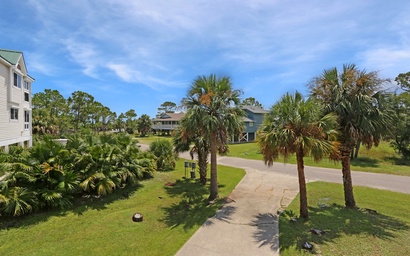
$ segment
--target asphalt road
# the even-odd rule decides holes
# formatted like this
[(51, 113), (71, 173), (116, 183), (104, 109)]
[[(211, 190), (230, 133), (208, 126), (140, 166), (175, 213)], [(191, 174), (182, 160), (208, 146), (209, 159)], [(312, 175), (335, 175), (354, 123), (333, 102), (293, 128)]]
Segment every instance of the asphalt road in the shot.
[[(410, 194), (410, 176), (404, 176), (385, 174), (381, 174), (365, 172), (352, 171), (352, 180), (354, 186), (364, 186), (386, 190)], [(242, 168), (254, 169), (265, 172), (275, 172), (275, 173), (297, 177), (297, 172), (296, 165), (292, 164), (287, 164), (275, 162), (272, 166), (269, 167), (265, 165), (263, 161), (259, 160), (252, 160), (234, 157), (218, 156), (218, 164), (223, 165)], [(306, 166), (305, 167), (305, 174), (307, 181), (324, 181), (329, 182), (342, 183), (342, 174), (341, 169), (336, 169)], [(190, 159), (189, 153), (180, 153), (180, 158)], [(149, 145), (141, 145), (141, 149), (147, 149)]]

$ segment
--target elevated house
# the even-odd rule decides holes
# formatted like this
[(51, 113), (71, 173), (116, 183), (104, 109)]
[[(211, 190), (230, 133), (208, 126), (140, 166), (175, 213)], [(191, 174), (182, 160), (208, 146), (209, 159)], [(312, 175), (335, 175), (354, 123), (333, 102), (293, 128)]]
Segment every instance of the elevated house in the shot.
[(179, 125), (179, 121), (183, 118), (185, 114), (183, 113), (163, 113), (161, 116), (152, 120), (152, 131), (155, 133), (165, 133), (169, 134)]
[(31, 93), (32, 95), (31, 85), (34, 79), (28, 75), (23, 53), (19, 51), (16, 51), (0, 49), (0, 147), (7, 151), (10, 145), (17, 144), (30, 147), (32, 146), (32, 129), (31, 106)]
[(234, 136), (230, 139), (233, 143), (242, 142), (250, 142), (255, 140), (257, 136), (256, 133), (258, 129), (262, 123), (264, 119), (264, 115), (269, 112), (267, 111), (262, 108), (254, 106), (242, 106), (242, 109), (245, 111), (246, 115), (244, 119), (245, 130), (243, 132), (241, 136)]
[[(265, 115), (268, 111), (256, 106), (244, 106), (241, 108), (245, 111), (246, 115), (243, 119), (244, 119), (245, 130), (243, 132), (240, 136), (234, 136), (230, 139), (232, 143), (245, 142), (250, 142), (256, 140), (256, 133), (259, 127), (262, 123)], [(179, 121), (184, 117), (185, 113), (164, 113), (158, 118), (152, 120), (152, 129), (154, 133), (166, 133), (170, 134), (179, 124)]]

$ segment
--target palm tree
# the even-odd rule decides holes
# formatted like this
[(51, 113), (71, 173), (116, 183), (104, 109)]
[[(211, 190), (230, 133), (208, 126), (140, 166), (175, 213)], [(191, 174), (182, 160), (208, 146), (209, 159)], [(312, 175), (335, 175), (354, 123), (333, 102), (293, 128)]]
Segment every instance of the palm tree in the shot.
[(227, 151), (226, 143), (231, 134), (239, 134), (243, 128), (243, 121), (242, 116), (245, 114), (239, 106), (240, 102), (239, 98), (241, 91), (237, 90), (233, 90), (230, 77), (217, 77), (213, 74), (207, 76), (200, 76), (193, 81), (185, 99), (183, 99), (183, 104), (188, 110), (187, 114), (192, 116), (192, 126), (199, 128), (202, 127), (204, 132), (203, 137), (209, 139), (210, 150), (211, 168), (210, 193), (209, 200), (215, 200), (218, 196), (217, 169), (217, 150), (222, 153)]
[(390, 111), (384, 107), (384, 93), (379, 89), (387, 80), (380, 79), (377, 72), (368, 72), (364, 70), (360, 71), (354, 64), (343, 65), (343, 69), (340, 73), (335, 67), (324, 71), (320, 76), (313, 79), (310, 85), (311, 95), (323, 102), (325, 109), (325, 113), (334, 113), (338, 116), (339, 136), (340, 145), (339, 149), (341, 157), (344, 191), (345, 203), (346, 207), (353, 208), (357, 206), (354, 198), (350, 164), (351, 153), (359, 141), (360, 141), (370, 149), (373, 145), (377, 146), (383, 134), (389, 131), (389, 124), (391, 120)]
[(272, 165), (273, 161), (277, 159), (280, 153), (286, 158), (291, 154), (296, 154), (300, 197), (300, 216), (304, 218), (308, 218), (308, 211), (306, 185), (304, 171), (304, 157), (310, 155), (317, 161), (332, 153), (334, 146), (328, 139), (336, 132), (331, 128), (336, 125), (336, 121), (335, 116), (330, 115), (320, 118), (320, 106), (314, 100), (310, 99), (305, 100), (301, 94), (297, 92), (293, 95), (289, 94), (284, 95), (279, 102), (272, 106), (271, 110), (266, 116), (263, 123), (259, 129), (258, 134), (261, 151), (264, 157), (265, 164)]
[[(208, 157), (210, 150), (209, 139), (205, 137), (205, 133), (203, 127), (203, 125), (197, 126), (198, 122), (194, 120), (195, 116), (192, 116), (193, 112), (191, 111), (190, 113), (180, 120), (180, 124), (177, 130), (173, 139), (174, 149), (176, 153), (181, 152), (190, 151), (191, 158), (193, 159), (195, 153), (197, 155), (199, 172), (200, 176), (200, 183), (205, 186), (207, 182), (207, 173)], [(189, 145), (194, 144), (192, 148)]]
[(151, 120), (149, 116), (145, 114), (143, 114), (139, 119), (138, 117), (138, 122), (137, 126), (139, 131), (141, 134), (141, 136), (145, 136), (151, 129), (152, 124)]
[(158, 139), (160, 140), (153, 141), (150, 145), (148, 152), (149, 152), (156, 156), (157, 170), (158, 171), (166, 171), (174, 169), (175, 167), (176, 154), (174, 152), (172, 143), (168, 140), (164, 139)]

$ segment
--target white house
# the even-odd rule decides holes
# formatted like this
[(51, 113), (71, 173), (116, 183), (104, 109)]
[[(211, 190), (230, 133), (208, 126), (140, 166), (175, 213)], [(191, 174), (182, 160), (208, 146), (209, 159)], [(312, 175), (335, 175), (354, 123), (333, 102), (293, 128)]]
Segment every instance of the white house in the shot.
[(0, 49), (0, 148), (8, 149), (9, 145), (18, 144), (30, 147), (32, 146), (32, 129), (31, 106), (31, 83), (35, 80), (29, 76), (27, 70), (22, 52), (9, 50)]

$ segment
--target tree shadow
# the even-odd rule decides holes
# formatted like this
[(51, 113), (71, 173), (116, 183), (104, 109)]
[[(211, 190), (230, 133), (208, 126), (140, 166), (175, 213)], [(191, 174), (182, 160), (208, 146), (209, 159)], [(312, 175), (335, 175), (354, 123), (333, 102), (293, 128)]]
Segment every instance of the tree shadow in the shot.
[(83, 215), (83, 213), (89, 210), (96, 210), (100, 211), (106, 209), (107, 209), (108, 205), (116, 201), (128, 199), (132, 195), (139, 189), (142, 188), (142, 184), (138, 184), (134, 185), (130, 185), (120, 189), (115, 190), (114, 192), (110, 194), (105, 196), (87, 195), (79, 195), (73, 199), (73, 204), (69, 208), (63, 209), (46, 209), (27, 215), (15, 217), (8, 217), (2, 216), (0, 223), (0, 230), (32, 226), (44, 222), (53, 217), (62, 217), (68, 215), (69, 213), (73, 213), (79, 216)]
[(407, 159), (395, 157), (384, 157), (383, 160), (394, 164), (396, 165), (409, 166), (410, 166), (410, 159)]
[(373, 168), (379, 167), (380, 160), (379, 162), (379, 160), (366, 157), (359, 157), (357, 158), (351, 159), (351, 166), (368, 167), (375, 167)]
[[(207, 219), (213, 216), (217, 219), (223, 221), (228, 221), (231, 214), (235, 211), (234, 207), (226, 206), (220, 209), (226, 200), (223, 198), (215, 199), (211, 204), (207, 199), (207, 195), (209, 194), (209, 190), (208, 186), (202, 186), (198, 180), (194, 181), (187, 179), (178, 180), (171, 186), (166, 186), (165, 188), (167, 193), (172, 197), (178, 197), (182, 199), (178, 203), (174, 203), (167, 207), (162, 208), (165, 214), (164, 218), (160, 220), (167, 224), (171, 228), (182, 226), (184, 230), (188, 230), (197, 225), (212, 225), (213, 221)], [(218, 185), (218, 187), (222, 187), (225, 185)]]
[(257, 227), (257, 231), (253, 233), (253, 237), (260, 247), (269, 246), (272, 251), (278, 251), (279, 247), (278, 241), (278, 224), (277, 226), (278, 217), (273, 214), (268, 213), (266, 214), (258, 214), (252, 222), (252, 225)]
[[(298, 250), (302, 252), (302, 243), (309, 242), (317, 245), (330, 243), (341, 236), (360, 235), (375, 237), (382, 239), (393, 240), (395, 237), (395, 232), (409, 230), (410, 228), (405, 222), (376, 212), (370, 209), (349, 209), (336, 204), (326, 207), (309, 207), (309, 220), (297, 219), (295, 217), (296, 214), (291, 211), (286, 211), (280, 216), (279, 220), (280, 232), (279, 230), (280, 244), (280, 250), (283, 251), (295, 245)], [(325, 231), (324, 235), (316, 235), (309, 231), (313, 228)], [(296, 222), (289, 221), (294, 217)]]

